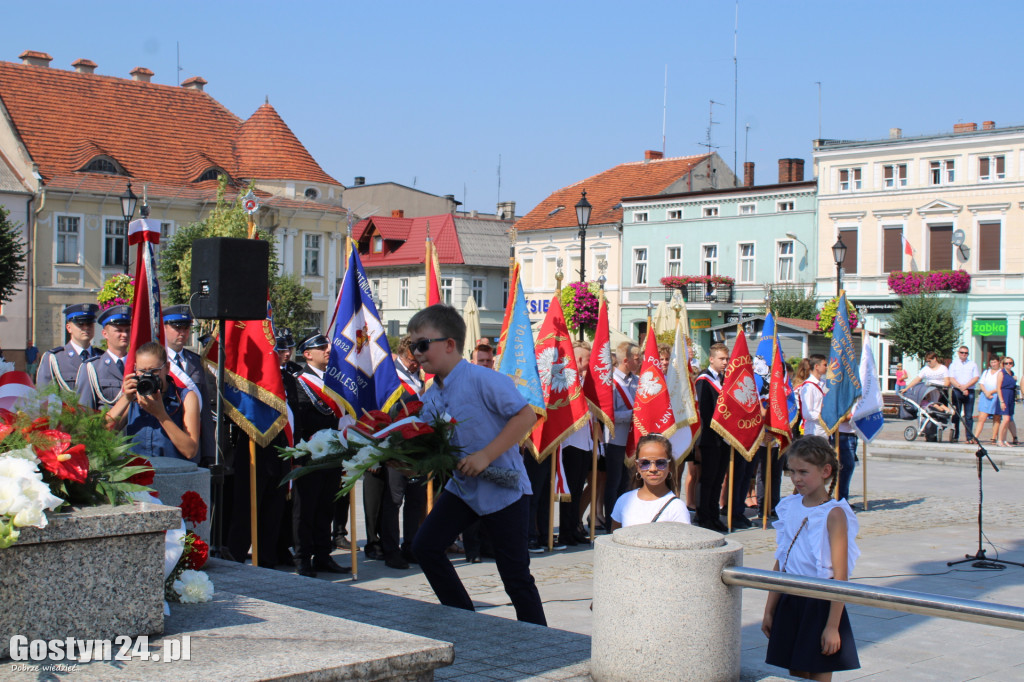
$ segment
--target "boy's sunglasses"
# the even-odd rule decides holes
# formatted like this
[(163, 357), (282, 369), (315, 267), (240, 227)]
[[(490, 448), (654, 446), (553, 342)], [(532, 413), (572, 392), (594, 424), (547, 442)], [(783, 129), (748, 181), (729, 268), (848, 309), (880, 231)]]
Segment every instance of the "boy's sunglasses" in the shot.
[(642, 471), (648, 471), (652, 465), (659, 471), (663, 471), (667, 469), (669, 463), (667, 459), (647, 460), (649, 459), (640, 459), (638, 462), (638, 468)]
[(427, 339), (421, 339), (416, 342), (411, 344), (410, 349), (413, 352), (422, 354), (427, 352), (432, 342), (445, 341), (450, 337), (441, 337), (443, 338)]

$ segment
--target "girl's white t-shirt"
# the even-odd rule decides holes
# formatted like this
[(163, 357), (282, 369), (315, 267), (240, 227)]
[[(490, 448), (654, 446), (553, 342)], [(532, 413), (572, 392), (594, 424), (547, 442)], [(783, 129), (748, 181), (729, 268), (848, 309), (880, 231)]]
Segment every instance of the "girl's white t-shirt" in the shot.
[[(779, 519), (773, 523), (776, 533), (777, 548), (776, 555), (780, 569), (788, 573), (826, 579), (834, 578), (831, 554), (831, 545), (827, 529), (827, 518), (830, 511), (837, 507), (842, 509), (847, 521), (847, 546), (848, 576), (852, 576), (855, 563), (860, 553), (855, 541), (859, 526), (857, 519), (847, 501), (831, 499), (823, 504), (806, 508), (802, 503), (803, 497), (795, 493), (780, 500), (776, 508)], [(802, 523), (806, 517), (807, 523)]]
[(638, 496), (639, 490), (633, 490), (624, 494), (617, 500), (611, 515), (613, 519), (624, 527), (652, 522), (660, 510), (665, 507), (657, 522), (667, 522), (690, 523), (690, 514), (683, 500), (677, 497), (665, 506), (674, 493), (670, 492), (660, 498), (653, 500), (641, 500)]

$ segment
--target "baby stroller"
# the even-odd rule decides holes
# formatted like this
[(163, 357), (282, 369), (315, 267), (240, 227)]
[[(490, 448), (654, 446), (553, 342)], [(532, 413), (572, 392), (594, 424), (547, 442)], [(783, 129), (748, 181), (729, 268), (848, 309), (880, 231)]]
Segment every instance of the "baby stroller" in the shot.
[(913, 420), (917, 423), (906, 426), (904, 436), (907, 441), (913, 441), (923, 432), (928, 442), (937, 442), (942, 440), (943, 432), (952, 425), (953, 414), (947, 403), (942, 387), (921, 382), (901, 394), (900, 418)]

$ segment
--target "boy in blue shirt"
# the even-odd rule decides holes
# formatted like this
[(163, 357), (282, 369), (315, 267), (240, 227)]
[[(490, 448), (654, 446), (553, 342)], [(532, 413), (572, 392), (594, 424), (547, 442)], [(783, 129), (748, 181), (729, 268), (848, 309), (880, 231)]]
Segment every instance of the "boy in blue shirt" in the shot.
[[(486, 368), (470, 364), (462, 358), (466, 328), (463, 319), (453, 307), (438, 303), (419, 312), (407, 323), (412, 352), (424, 371), (434, 375), (434, 383), (423, 396), (424, 415), (447, 414), (456, 419), (454, 441), (465, 451), (452, 480), (448, 482), (413, 541), (412, 550), (438, 599), (445, 605), (474, 611), (473, 604), (445, 552), (463, 530), (479, 519), (493, 540), (496, 564), (519, 621), (547, 625), (538, 591), (529, 569), (528, 530), (530, 486), (518, 445), (532, 429), (537, 418), (510, 378)], [(505, 488), (476, 477), (491, 465), (519, 472), (518, 489)]]

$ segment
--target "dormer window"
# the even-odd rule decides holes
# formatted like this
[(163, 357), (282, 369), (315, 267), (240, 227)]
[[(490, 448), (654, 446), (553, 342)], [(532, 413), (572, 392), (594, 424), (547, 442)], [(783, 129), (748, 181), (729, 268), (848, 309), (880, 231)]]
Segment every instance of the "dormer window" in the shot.
[(227, 173), (216, 167), (211, 167), (199, 176), (194, 182), (201, 182), (211, 180), (218, 180), (221, 175), (227, 176)]
[(383, 250), (383, 239), (381, 235), (374, 235), (372, 238), (372, 253), (381, 253)]
[(305, 189), (304, 194), (305, 198), (309, 200), (316, 200), (320, 198), (320, 192), (317, 188), (313, 187), (309, 187)]
[(88, 172), (115, 175), (124, 175), (125, 173), (119, 164), (108, 156), (98, 156), (93, 159), (81, 169), (84, 172)]

